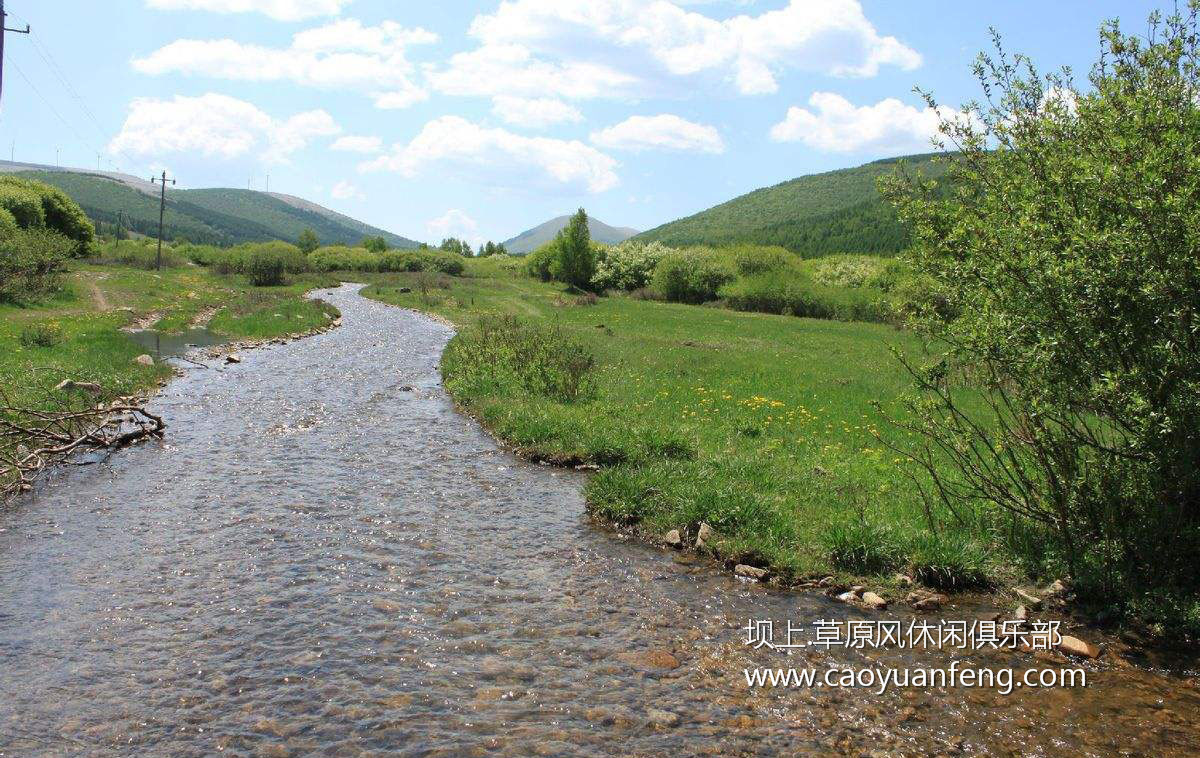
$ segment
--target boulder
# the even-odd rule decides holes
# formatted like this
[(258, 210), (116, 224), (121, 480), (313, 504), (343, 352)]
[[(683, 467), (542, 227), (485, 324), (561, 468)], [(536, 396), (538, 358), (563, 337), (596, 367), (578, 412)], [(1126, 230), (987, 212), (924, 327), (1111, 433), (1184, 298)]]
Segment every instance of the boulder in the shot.
[(848, 591), (837, 595), (833, 599), (846, 603), (852, 603), (858, 601), (858, 595)]
[(909, 576), (902, 574), (896, 574), (894, 579), (898, 587), (907, 588), (913, 586), (914, 580)]
[(134, 362), (140, 365), (145, 366), (154, 366), (154, 361), (153, 357), (148, 354), (142, 354), (133, 359)]
[(1099, 657), (1101, 652), (1100, 648), (1085, 641), (1075, 637), (1067, 635), (1062, 635), (1057, 647), (1060, 652), (1079, 657), (1083, 657), (1093, 659)]
[(744, 564), (737, 564), (734, 569), (734, 573), (739, 577), (748, 578), (757, 581), (761, 580), (766, 577), (769, 572), (765, 569), (760, 568)]
[(682, 539), (678, 529), (672, 529), (665, 534), (664, 540), (667, 545), (677, 548), (682, 546)]
[(231, 353), (225, 357), (225, 364), (236, 364), (241, 363), (242, 360), (238, 354), (234, 353)]
[(871, 591), (862, 592), (861, 600), (866, 606), (875, 610), (882, 610), (888, 608), (888, 601), (879, 595)]
[(61, 391), (68, 391), (74, 389), (80, 389), (94, 395), (98, 395), (102, 393), (102, 388), (99, 384), (91, 382), (78, 382), (68, 379), (59, 383), (55, 389)]
[(704, 548), (708, 540), (712, 538), (713, 534), (713, 530), (707, 523), (701, 522), (698, 528), (697, 534), (695, 542), (695, 547), (698, 549)]

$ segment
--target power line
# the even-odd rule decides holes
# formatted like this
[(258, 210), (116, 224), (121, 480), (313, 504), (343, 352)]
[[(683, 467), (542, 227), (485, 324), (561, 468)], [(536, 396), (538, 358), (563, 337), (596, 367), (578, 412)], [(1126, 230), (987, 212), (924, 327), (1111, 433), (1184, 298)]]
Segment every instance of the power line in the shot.
[(7, 63), (16, 69), (18, 73), (34, 93), (59, 120), (65, 126), (73, 133), (80, 143), (92, 151), (95, 151), (95, 147), (89, 143), (89, 141), (82, 137), (70, 122), (66, 120), (42, 94), (20, 67), (10, 56), (4, 56)]

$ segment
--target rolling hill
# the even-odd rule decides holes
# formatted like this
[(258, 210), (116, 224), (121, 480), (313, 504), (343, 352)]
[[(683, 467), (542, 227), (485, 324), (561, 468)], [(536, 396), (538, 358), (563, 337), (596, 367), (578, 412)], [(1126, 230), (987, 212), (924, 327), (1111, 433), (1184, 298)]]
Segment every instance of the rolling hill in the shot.
[[(291, 195), (227, 188), (177, 190), (168, 188), (163, 237), (170, 239), (184, 238), (192, 242), (223, 245), (276, 239), (294, 241), (303, 229), (312, 227), (323, 244), (356, 244), (365, 236), (383, 236), (392, 247), (414, 248), (418, 243)], [(157, 186), (133, 176), (108, 172), (97, 172), (0, 161), (0, 173), (14, 173), (58, 187), (75, 199), (102, 231), (112, 231), (122, 213), (124, 227), (140, 234), (156, 236), (158, 232), (159, 191)]]
[(637, 239), (649, 241), (655, 240), (674, 246), (747, 243), (780, 245), (806, 256), (846, 253), (896, 254), (907, 245), (908, 236), (893, 209), (884, 202), (876, 189), (876, 178), (895, 169), (901, 160), (911, 168), (934, 178), (944, 173), (944, 167), (932, 161), (933, 153), (879, 160), (852, 168), (804, 176), (751, 192), (691, 216), (665, 224), (637, 235)]
[[(540, 225), (523, 232), (503, 243), (508, 251), (513, 254), (525, 254), (553, 239), (560, 229), (565, 227), (570, 218), (568, 214), (550, 220)], [(606, 244), (616, 244), (638, 234), (638, 230), (621, 227), (612, 227), (590, 216), (588, 216), (588, 227), (592, 240)]]

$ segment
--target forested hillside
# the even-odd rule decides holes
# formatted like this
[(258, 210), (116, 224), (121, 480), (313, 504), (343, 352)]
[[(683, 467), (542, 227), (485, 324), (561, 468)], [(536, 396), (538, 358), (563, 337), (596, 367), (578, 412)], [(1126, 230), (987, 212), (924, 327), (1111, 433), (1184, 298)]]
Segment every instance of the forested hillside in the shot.
[(881, 175), (895, 170), (902, 160), (910, 170), (918, 170), (932, 177), (941, 176), (944, 170), (941, 165), (932, 161), (932, 153), (876, 161), (858, 167), (804, 176), (770, 187), (759, 189), (694, 215), (668, 223), (638, 235), (636, 239), (655, 240), (674, 246), (746, 243), (783, 246), (807, 257), (847, 252), (890, 255), (901, 251), (908, 243), (907, 232), (877, 192), (876, 180)]

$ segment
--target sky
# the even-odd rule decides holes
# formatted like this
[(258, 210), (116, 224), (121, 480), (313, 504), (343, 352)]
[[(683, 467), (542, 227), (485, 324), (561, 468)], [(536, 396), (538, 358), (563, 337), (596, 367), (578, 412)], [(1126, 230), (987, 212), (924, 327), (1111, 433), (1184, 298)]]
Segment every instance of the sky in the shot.
[(436, 242), (447, 236), (499, 241), (579, 207), (611, 225), (648, 229), (756, 189), (802, 175), (928, 150), (938, 118), (913, 91), (918, 86), (950, 108), (982, 97), (969, 68), (977, 53), (991, 48), (989, 26), (1001, 33), (1008, 51), (1026, 53), (1044, 70), (1070, 65), (1082, 80), (1098, 52), (1097, 27), (1117, 16), (1128, 31), (1144, 31), (1148, 13), (1168, 3), (1092, 0), (978, 2), (939, 0), (511, 0), (500, 2), (358, 0), (6, 0), (8, 27), (32, 26), (32, 35), (7, 34), (0, 111), (0, 157), (29, 162), (117, 170), (147, 178), (166, 169), (181, 187), (252, 187), (297, 195), (412, 239)]

